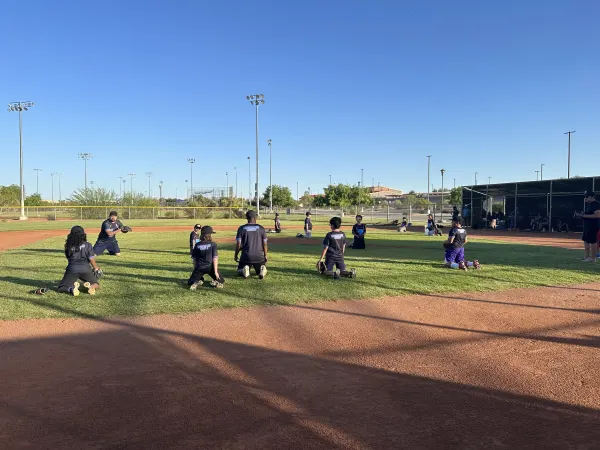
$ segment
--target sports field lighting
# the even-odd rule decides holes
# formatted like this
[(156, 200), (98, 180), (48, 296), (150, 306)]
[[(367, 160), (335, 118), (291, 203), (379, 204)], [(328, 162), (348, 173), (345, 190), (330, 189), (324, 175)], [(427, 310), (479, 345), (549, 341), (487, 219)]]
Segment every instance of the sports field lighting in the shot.
[(478, 172), (475, 172), (475, 186), (477, 186), (477, 178)]
[(229, 176), (227, 171), (226, 173), (226, 182), (227, 198), (229, 198), (230, 197), (229, 192)]
[(159, 204), (162, 205), (162, 195), (163, 181), (159, 181), (158, 185), (159, 187)]
[(145, 172), (145, 174), (148, 178), (148, 197), (151, 198), (151, 178), (153, 174), (152, 172)]
[(190, 199), (193, 200), (193, 164), (195, 163), (195, 159), (193, 158), (189, 158), (188, 157), (187, 162), (190, 163)]
[(568, 180), (570, 177), (570, 171), (571, 147), (571, 135), (577, 131), (574, 130), (563, 133), (568, 136)]
[(256, 94), (254, 95), (249, 95), (246, 97), (249, 102), (256, 107), (256, 118), (255, 122), (256, 138), (256, 178), (255, 182), (256, 204), (256, 210), (258, 215), (260, 215), (259, 185), (259, 148), (258, 125), (258, 106), (265, 103), (263, 94)]
[(545, 164), (541, 164), (540, 173), (540, 181), (543, 181), (543, 168)]
[(118, 177), (120, 181), (119, 183), (120, 193), (120, 197), (122, 200), (123, 192), (123, 187), (124, 177), (120, 176)]
[(36, 194), (40, 195), (39, 194), (39, 172), (43, 171), (41, 170), (43, 169), (37, 168), (32, 169), (36, 172)]
[(428, 212), (429, 214), (430, 210), (430, 170), (431, 156), (433, 155), (429, 155), (427, 156), (428, 160), (428, 165), (427, 192)]
[(270, 210), (272, 213), (273, 209), (273, 205), (272, 184), (272, 140), (268, 138), (267, 143), (269, 147), (269, 159), (270, 169), (269, 173), (270, 189)]
[(54, 205), (54, 177), (61, 174), (55, 173), (51, 173), (51, 190), (52, 188), (51, 199), (51, 200)]
[(93, 155), (90, 153), (79, 153), (77, 157), (84, 160), (84, 186), (87, 191), (87, 160), (92, 159)]
[(443, 211), (444, 191), (444, 179), (445, 169), (441, 169), (440, 171), (441, 175), (441, 207), (440, 218), (440, 222), (442, 222), (443, 218)]
[(237, 167), (234, 167), (235, 173), (235, 196), (237, 202), (238, 194), (238, 174)]
[(131, 201), (133, 205), (133, 178), (137, 175), (134, 173), (129, 173), (128, 175), (130, 178), (130, 189)]
[(249, 189), (248, 193), (249, 195), (249, 208), (251, 205), (252, 194), (251, 185), (251, 159), (249, 155), (247, 158), (248, 159), (249, 175), (248, 187)]
[(22, 117), (21, 113), (24, 111), (28, 111), (28, 109), (34, 106), (34, 103), (30, 101), (21, 101), (17, 102), (12, 102), (8, 104), (8, 111), (11, 112), (15, 112), (15, 111), (19, 113), (19, 135), (20, 157), (20, 192), (21, 212), (19, 220), (27, 220), (27, 216), (25, 214), (24, 200), (25, 189), (24, 191), (23, 168), (23, 158), (22, 135)]
[(536, 181), (540, 180), (539, 179), (539, 172), (541, 171), (537, 170), (535, 171), (536, 175)]

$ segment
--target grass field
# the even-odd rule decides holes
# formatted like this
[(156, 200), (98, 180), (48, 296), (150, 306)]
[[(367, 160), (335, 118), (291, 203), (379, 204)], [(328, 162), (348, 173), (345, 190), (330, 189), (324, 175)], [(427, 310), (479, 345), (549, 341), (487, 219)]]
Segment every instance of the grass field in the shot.
[(313, 268), (321, 248), (319, 235), (310, 241), (294, 239), (291, 233), (270, 240), (269, 274), (265, 282), (257, 279), (244, 280), (236, 277), (233, 256), (234, 231), (219, 233), (221, 273), (228, 279), (224, 290), (205, 288), (195, 292), (187, 290), (185, 284), (192, 265), (186, 245), (188, 236), (186, 231), (141, 232), (119, 237), (123, 255), (119, 258), (105, 255), (97, 259), (106, 274), (102, 281), (102, 290), (93, 298), (84, 293), (79, 297), (71, 297), (51, 291), (44, 296), (36, 296), (30, 293), (36, 287), (54, 288), (62, 276), (66, 261), (62, 252), (63, 238), (52, 238), (21, 248), (0, 253), (0, 297), (2, 301), (0, 320), (44, 317), (138, 315), (162, 313), (182, 313), (214, 308), (240, 307), (258, 305), (276, 305), (325, 300), (371, 298), (421, 293), (500, 290), (508, 288), (574, 284), (588, 281), (600, 272), (595, 266), (584, 265), (578, 261), (581, 252), (563, 249), (482, 241), (470, 242), (467, 247), (467, 258), (480, 260), (484, 268), (480, 271), (461, 272), (440, 267), (443, 254), (440, 238), (428, 238), (421, 235), (374, 231), (369, 235), (367, 251), (347, 250), (347, 263), (358, 270), (358, 279), (336, 281), (318, 276)]

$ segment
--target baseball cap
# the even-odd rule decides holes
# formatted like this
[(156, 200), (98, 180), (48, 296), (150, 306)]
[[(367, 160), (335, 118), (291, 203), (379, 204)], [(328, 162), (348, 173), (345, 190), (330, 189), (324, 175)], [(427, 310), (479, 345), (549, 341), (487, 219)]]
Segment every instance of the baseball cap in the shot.
[(252, 210), (248, 210), (246, 214), (246, 218), (249, 219), (256, 218), (257, 216), (257, 215), (256, 211)]
[(212, 227), (210, 226), (203, 226), (201, 229), (201, 233), (202, 235), (215, 234), (215, 233)]
[(109, 213), (109, 217), (112, 216), (118, 216), (118, 213), (116, 211), (112, 211)]
[(595, 197), (595, 193), (592, 191), (588, 191), (590, 190), (586, 191), (585, 190), (584, 197), (588, 198), (586, 197)]

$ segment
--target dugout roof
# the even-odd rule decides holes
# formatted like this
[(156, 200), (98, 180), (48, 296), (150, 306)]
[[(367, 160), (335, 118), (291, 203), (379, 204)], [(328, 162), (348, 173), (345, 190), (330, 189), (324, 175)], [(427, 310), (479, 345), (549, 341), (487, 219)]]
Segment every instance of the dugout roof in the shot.
[(518, 197), (526, 197), (545, 196), (551, 193), (554, 195), (582, 195), (587, 190), (593, 190), (600, 189), (600, 176), (594, 177), (586, 177), (566, 179), (561, 179), (537, 181), (525, 181), (495, 184), (482, 184), (467, 186), (463, 186), (463, 199), (471, 196), (471, 189), (473, 192), (473, 197), (487, 196), (494, 197), (514, 197), (516, 192)]

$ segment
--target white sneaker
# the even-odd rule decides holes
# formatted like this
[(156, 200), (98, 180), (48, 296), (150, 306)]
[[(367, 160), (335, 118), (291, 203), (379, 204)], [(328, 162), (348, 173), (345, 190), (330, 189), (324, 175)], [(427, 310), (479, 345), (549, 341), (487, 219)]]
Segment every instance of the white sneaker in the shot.
[(245, 278), (249, 278), (250, 276), (250, 267), (247, 265), (243, 267), (243, 277)]
[(267, 269), (266, 266), (262, 265), (260, 268), (259, 275), (259, 279), (263, 280), (265, 277), (267, 273)]
[(192, 290), (197, 290), (197, 287), (200, 285), (202, 285), (202, 282), (200, 281), (198, 282), (196, 282), (191, 285), (190, 285), (189, 289)]

